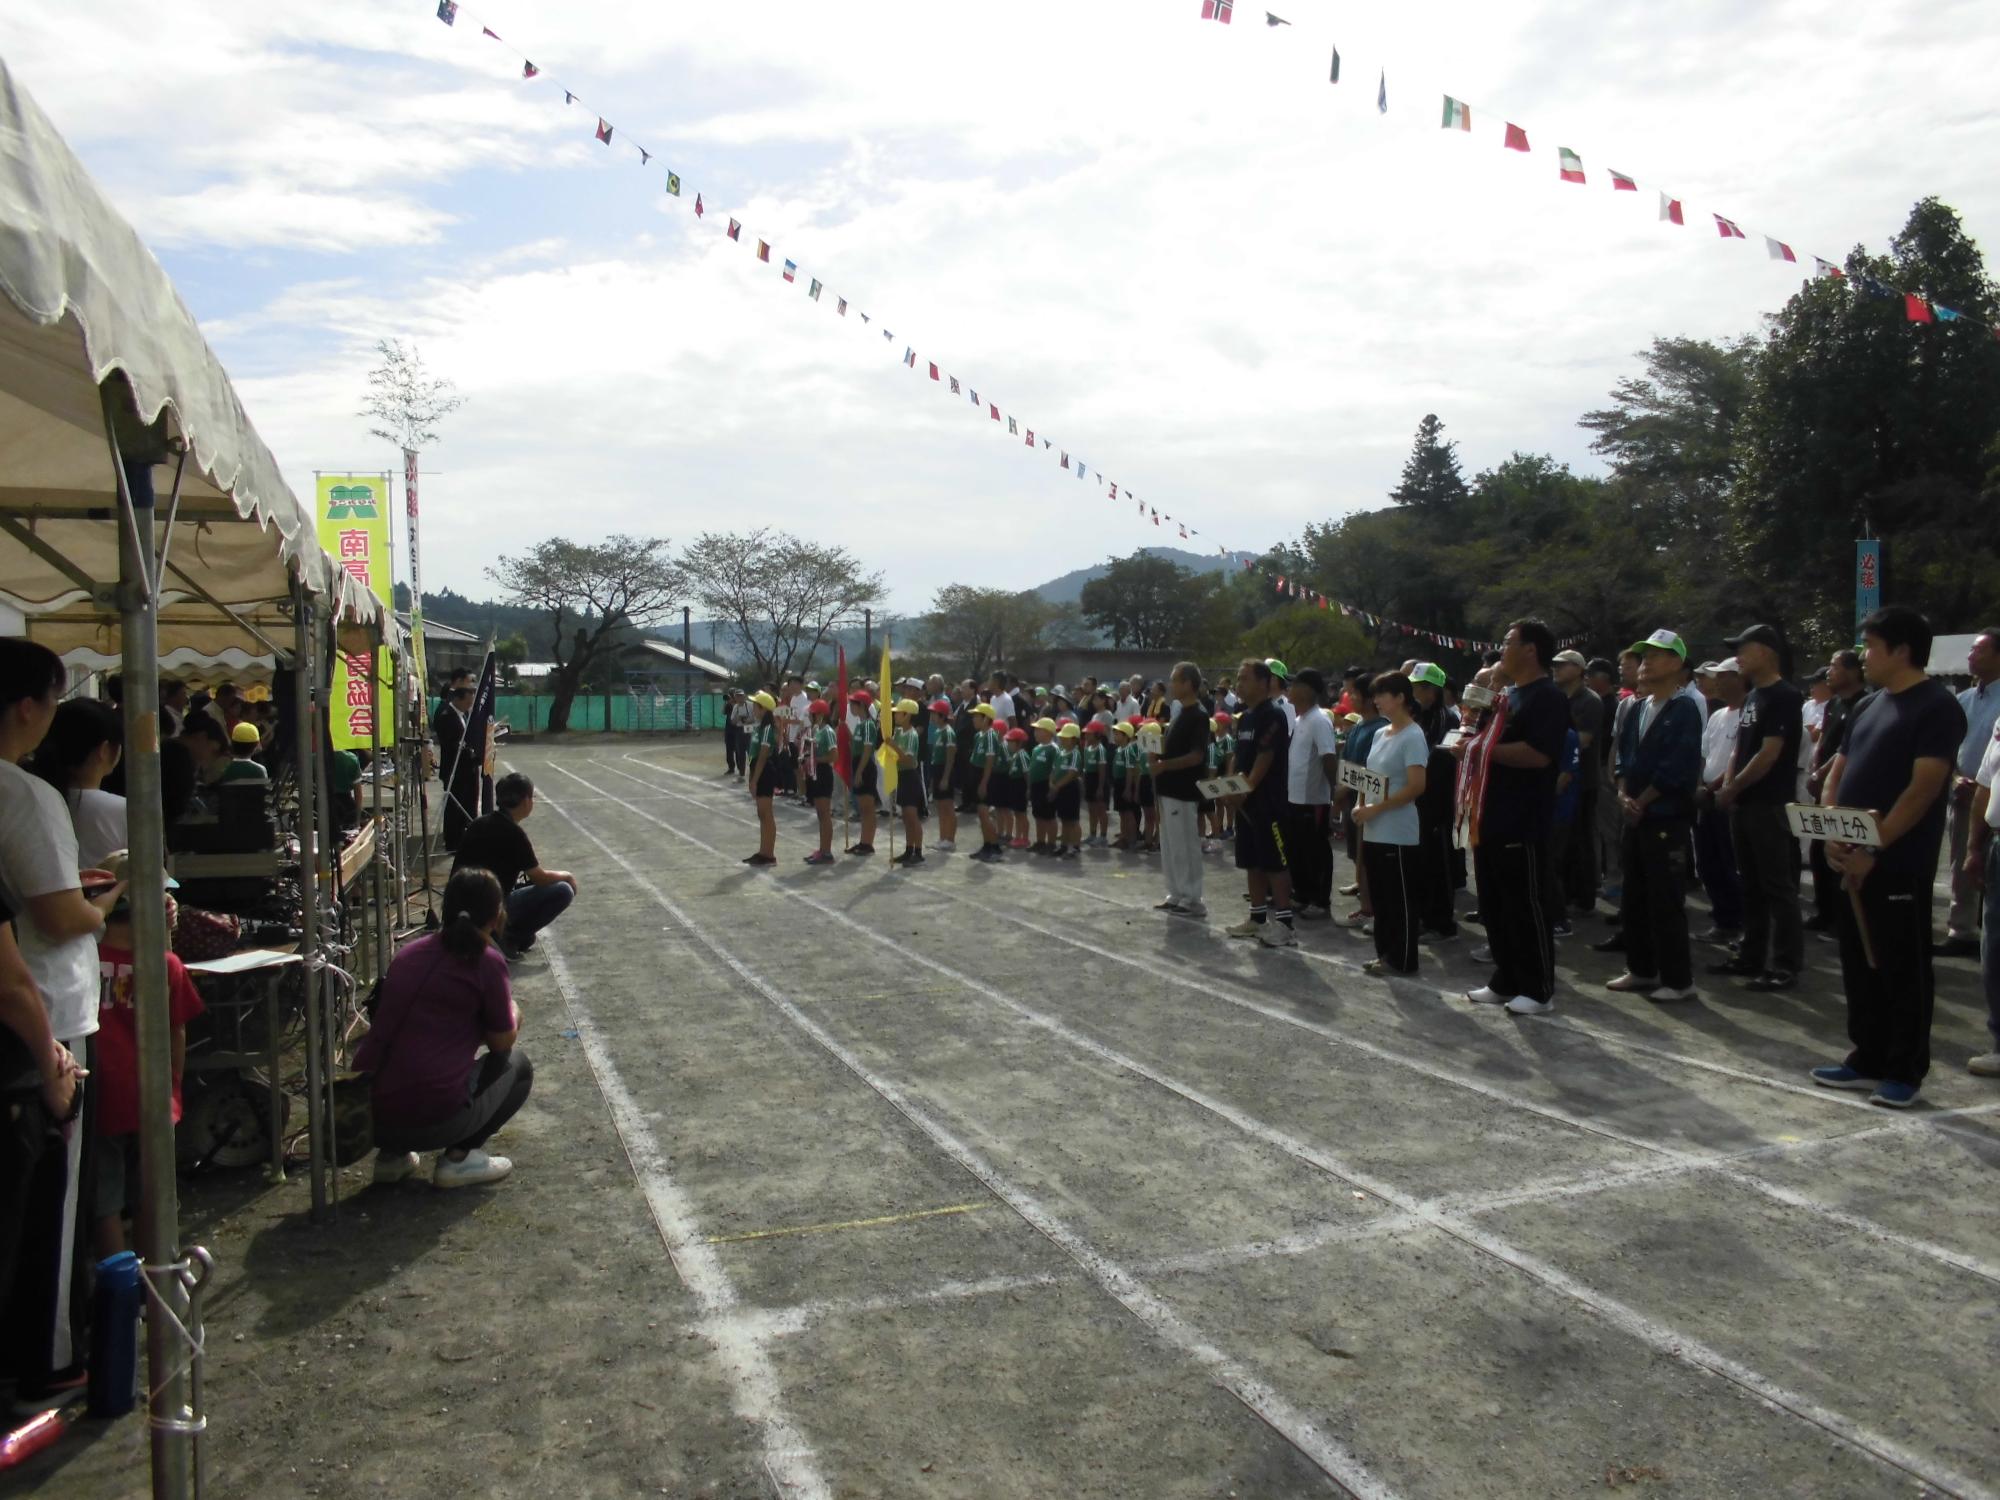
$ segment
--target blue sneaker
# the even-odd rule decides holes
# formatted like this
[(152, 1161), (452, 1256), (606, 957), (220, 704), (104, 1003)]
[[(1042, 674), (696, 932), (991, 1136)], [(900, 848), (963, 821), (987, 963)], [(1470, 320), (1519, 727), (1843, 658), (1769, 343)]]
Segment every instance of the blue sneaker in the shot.
[(1843, 1064), (1818, 1067), (1811, 1070), (1811, 1075), (1815, 1083), (1826, 1088), (1860, 1091), (1872, 1091), (1882, 1086), (1881, 1081), (1866, 1077), (1850, 1067)]
[(1870, 1096), (1869, 1103), (1893, 1109), (1906, 1109), (1914, 1105), (1919, 1099), (1920, 1091), (1918, 1086), (1898, 1081), (1883, 1081)]

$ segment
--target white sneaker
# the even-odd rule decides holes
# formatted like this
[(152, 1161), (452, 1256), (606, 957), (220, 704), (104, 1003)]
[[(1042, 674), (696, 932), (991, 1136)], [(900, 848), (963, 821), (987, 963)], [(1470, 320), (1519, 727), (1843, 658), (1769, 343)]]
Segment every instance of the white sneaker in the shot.
[(448, 1153), (439, 1155), (434, 1172), (433, 1182), (439, 1189), (489, 1183), (501, 1180), (511, 1172), (511, 1160), (503, 1156), (489, 1156), (484, 1150), (470, 1150), (462, 1160), (453, 1161)]
[(1475, 1004), (1508, 1005), (1513, 998), (1499, 993), (1488, 986), (1483, 986), (1476, 989), (1466, 992), (1466, 999)]
[(1246, 917), (1244, 920), (1225, 929), (1226, 934), (1233, 938), (1255, 939), (1260, 938), (1265, 924)]
[(950, 852), (955, 852), (955, 840), (935, 840), (930, 847), (935, 851)]
[(1272, 948), (1296, 948), (1298, 944), (1294, 929), (1289, 924), (1275, 920), (1266, 920), (1260, 938), (1264, 946)]
[(1977, 1076), (1992, 1078), (2000, 1078), (2000, 1050), (1990, 1053), (1974, 1056), (1968, 1060), (1967, 1067), (1969, 1072)]
[(413, 1174), (419, 1167), (419, 1159), (415, 1152), (395, 1153), (378, 1151), (374, 1163), (372, 1181), (376, 1184), (391, 1184), (403, 1181)]
[(1697, 998), (1697, 990), (1692, 986), (1677, 988), (1664, 984), (1650, 991), (1647, 997), (1651, 1001), (1663, 1003), (1683, 1002)]
[(1514, 1015), (1542, 1015), (1552, 1012), (1555, 1008), (1553, 1000), (1541, 1001), (1525, 996), (1517, 996), (1507, 1002), (1507, 1010)]
[(1481, 946), (1475, 948), (1469, 956), (1471, 962), (1481, 964), (1489, 964), (1494, 960), (1490, 946)]
[(1661, 986), (1657, 977), (1639, 977), (1627, 970), (1616, 978), (1608, 982), (1606, 988), (1616, 992), (1649, 992)]
[(1295, 914), (1296, 918), (1306, 920), (1328, 920), (1332, 915), (1329, 908), (1323, 906), (1308, 904), (1298, 908)]

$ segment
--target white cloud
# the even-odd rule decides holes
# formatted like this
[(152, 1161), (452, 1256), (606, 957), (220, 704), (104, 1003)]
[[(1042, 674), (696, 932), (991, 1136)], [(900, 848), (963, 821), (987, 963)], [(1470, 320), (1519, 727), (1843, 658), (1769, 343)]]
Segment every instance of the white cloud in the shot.
[[(375, 337), (407, 335), (471, 397), (428, 462), (427, 578), (475, 591), (492, 556), (545, 535), (778, 524), (844, 542), (888, 574), (904, 609), (951, 579), (1024, 585), (1133, 545), (1173, 540), (921, 377), (930, 358), (1142, 497), (1228, 546), (1267, 546), (1310, 520), (1382, 502), (1422, 413), (1439, 411), (1475, 468), (1530, 448), (1589, 463), (1576, 423), (1654, 335), (1747, 332), (1797, 284), (1764, 259), (1759, 230), (1836, 259), (1858, 239), (1879, 245), (1928, 191), (1956, 204), (1977, 236), (2000, 211), (1988, 164), (2000, 143), (1984, 82), (2000, 65), (2000, 27), (1989, 6), (1892, 0), (1830, 26), (1814, 5), (1711, 0), (1644, 10), (1553, 0), (1500, 8), (1461, 0), (1354, 15), (1323, 0), (1282, 8), (1295, 25), (1269, 32), (1254, 9), (1228, 30), (1199, 23), (1193, 0), (1104, 0), (1060, 10), (971, 11), (928, 4), (642, 7), (587, 0), (554, 10), (488, 0), (484, 17), (548, 71), (523, 84), (516, 56), (410, 0), (306, 9), (199, 3), (160, 56), (137, 0), (95, 7), (89, 22), (37, 0), (9, 59), (122, 204), (160, 244), (333, 246), (328, 224), (370, 221), (374, 245), (419, 246), (403, 267), (342, 278), (320, 256), (257, 304), (220, 308), (208, 327), (225, 359), (245, 362), (245, 402), (292, 474), (381, 455), (353, 411)], [(802, 264), (795, 289), (748, 253), (759, 233)], [(1445, 91), (1473, 104), (1471, 139), (1436, 128)], [(1687, 229), (1657, 223), (1656, 183), (1688, 200)], [(1583, 153), (1589, 186), (1556, 181), (1555, 146)], [(1506, 119), (1530, 129), (1534, 156), (1499, 149)], [(1752, 241), (1722, 244), (1709, 211), (1741, 219)], [(589, 140), (598, 109), (620, 127), (611, 152)], [(473, 183), (495, 168), (512, 174), (504, 202)], [(1607, 167), (1639, 176), (1640, 194), (1611, 194)], [(666, 164), (687, 179), (678, 203), (659, 191)], [(1345, 63), (1339, 89), (1324, 79), (1333, 36)], [(1391, 115), (1373, 109), (1378, 66), (1387, 69)], [(731, 212), (748, 225), (742, 247), (718, 232)], [(660, 153), (641, 174), (628, 139)]]

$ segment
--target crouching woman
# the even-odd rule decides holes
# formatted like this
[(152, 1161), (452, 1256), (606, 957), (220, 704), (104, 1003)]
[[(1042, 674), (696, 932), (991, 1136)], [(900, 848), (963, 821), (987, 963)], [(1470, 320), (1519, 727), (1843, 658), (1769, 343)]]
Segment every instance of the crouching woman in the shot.
[(497, 1181), (512, 1171), (510, 1159), (485, 1152), (486, 1142), (517, 1113), (529, 1095), (534, 1071), (528, 1058), (515, 1047), (520, 1017), (511, 996), (507, 964), (496, 942), (508, 916), (496, 876), (482, 868), (467, 865), (452, 873), (444, 894), (442, 931), (411, 942), (395, 957), (384, 980), (372, 1024), (355, 1055), (356, 1068), (371, 1078), (377, 1182), (398, 1182), (418, 1169), (418, 1152), (440, 1151), (433, 1173), (435, 1186), (449, 1188)]

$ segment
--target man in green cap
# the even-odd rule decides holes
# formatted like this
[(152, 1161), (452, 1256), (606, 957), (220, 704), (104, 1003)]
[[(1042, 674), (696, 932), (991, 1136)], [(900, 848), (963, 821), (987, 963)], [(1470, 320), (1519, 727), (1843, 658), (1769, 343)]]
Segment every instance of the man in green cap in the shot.
[(1622, 725), (1616, 760), (1620, 806), (1625, 826), (1622, 845), (1622, 932), (1626, 942), (1627, 970), (1607, 986), (1614, 991), (1640, 993), (1660, 1003), (1689, 1000), (1695, 996), (1685, 902), (1691, 822), (1702, 771), (1702, 712), (1684, 693), (1686, 646), (1678, 634), (1661, 629), (1631, 648), (1639, 655), (1639, 692), (1644, 695)]
[(1288, 666), (1278, 658), (1268, 658), (1265, 664), (1271, 675), (1273, 698), (1287, 720), (1288, 728), (1295, 727), (1297, 718), (1296, 709), (1289, 696), (1289, 687), (1292, 674)]

